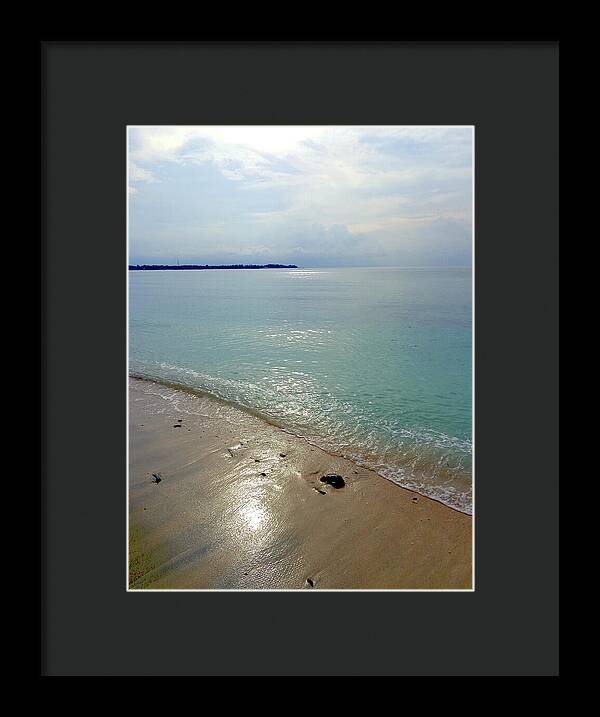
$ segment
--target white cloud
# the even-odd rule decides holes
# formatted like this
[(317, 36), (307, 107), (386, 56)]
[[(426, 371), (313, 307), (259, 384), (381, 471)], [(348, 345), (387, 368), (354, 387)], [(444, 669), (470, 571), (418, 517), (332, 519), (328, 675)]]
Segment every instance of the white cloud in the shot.
[[(130, 180), (133, 184), (131, 201), (137, 227), (131, 238), (136, 247), (152, 234), (154, 247), (166, 218), (150, 220), (162, 205), (168, 206), (170, 225), (177, 222), (179, 204), (181, 220), (178, 232), (171, 227), (163, 239), (176, 255), (177, 242), (205, 255), (211, 237), (220, 236), (224, 245), (260, 254), (303, 249), (312, 230), (320, 237), (322, 251), (334, 251), (333, 227), (344, 227), (346, 243), (354, 235), (360, 235), (362, 251), (401, 252), (403, 246), (413, 246), (420, 232), (425, 244), (445, 241), (439, 233), (440, 222), (453, 227), (446, 251), (457, 238), (457, 226), (467, 239), (470, 235), (472, 208), (471, 128), (399, 127), (200, 127), (130, 127)], [(160, 193), (152, 189), (153, 205), (144, 204), (144, 195), (160, 180)], [(286, 237), (292, 235), (304, 236), (304, 244), (291, 247)], [(223, 182), (209, 181), (209, 171), (217, 172)]]
[(138, 187), (132, 186), (131, 182), (152, 183), (157, 181), (152, 172), (138, 165), (134, 161), (130, 160), (128, 170), (129, 183), (128, 190), (130, 194), (138, 194)]

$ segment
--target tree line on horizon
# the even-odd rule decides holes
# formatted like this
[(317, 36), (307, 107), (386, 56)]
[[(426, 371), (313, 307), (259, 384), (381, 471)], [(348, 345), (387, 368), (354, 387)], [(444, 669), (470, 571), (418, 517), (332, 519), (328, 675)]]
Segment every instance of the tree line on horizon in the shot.
[(259, 264), (243, 264), (221, 265), (204, 265), (184, 264), (178, 265), (150, 264), (129, 265), (129, 270), (187, 270), (224, 269), (253, 269), (276, 268), (298, 268), (297, 265), (273, 264), (257, 265)]

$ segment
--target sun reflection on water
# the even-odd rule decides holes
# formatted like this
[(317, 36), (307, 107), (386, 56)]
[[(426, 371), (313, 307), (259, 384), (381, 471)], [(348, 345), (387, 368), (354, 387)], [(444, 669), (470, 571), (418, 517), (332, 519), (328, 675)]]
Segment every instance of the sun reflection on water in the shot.
[(244, 504), (240, 510), (240, 516), (248, 528), (254, 531), (258, 530), (266, 519), (266, 512), (261, 502), (255, 498), (251, 498)]

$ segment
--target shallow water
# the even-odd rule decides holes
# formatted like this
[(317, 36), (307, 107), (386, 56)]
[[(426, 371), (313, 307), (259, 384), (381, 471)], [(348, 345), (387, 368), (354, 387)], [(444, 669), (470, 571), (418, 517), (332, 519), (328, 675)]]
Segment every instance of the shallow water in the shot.
[(385, 477), (466, 512), (471, 512), (471, 413), (472, 361), (471, 270), (465, 269), (326, 268), (328, 269), (129, 272), (130, 373), (207, 392), (255, 411), (285, 429), (327, 449), (375, 469)]

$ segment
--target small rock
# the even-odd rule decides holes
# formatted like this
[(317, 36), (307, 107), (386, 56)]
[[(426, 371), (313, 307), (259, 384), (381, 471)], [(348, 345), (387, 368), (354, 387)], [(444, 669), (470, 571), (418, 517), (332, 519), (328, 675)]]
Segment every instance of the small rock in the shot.
[(286, 456), (286, 454), (282, 453), (280, 453), (279, 456), (283, 458), (287, 457)]
[(153, 473), (152, 475), (153, 479), (152, 483), (153, 482), (157, 484), (161, 482), (162, 480), (161, 474), (159, 473)]
[(172, 428), (178, 428), (182, 427), (181, 424), (176, 424), (172, 426), (174, 427)]
[(328, 475), (320, 477), (320, 481), (328, 484), (335, 488), (342, 488), (345, 484), (343, 477), (339, 475)]
[(326, 492), (317, 488), (314, 488), (312, 489), (319, 493), (323, 495), (326, 495)]
[(264, 477), (265, 475), (266, 477), (266, 473), (265, 472), (261, 472), (260, 475)]
[(259, 461), (260, 463), (260, 459), (255, 458), (254, 461), (258, 463)]
[(314, 583), (312, 579), (311, 578), (307, 578), (306, 581), (307, 585), (312, 588), (313, 586), (314, 588)]

